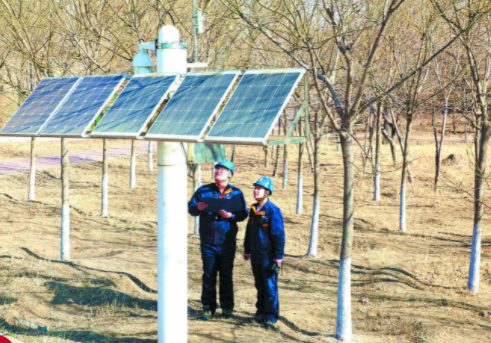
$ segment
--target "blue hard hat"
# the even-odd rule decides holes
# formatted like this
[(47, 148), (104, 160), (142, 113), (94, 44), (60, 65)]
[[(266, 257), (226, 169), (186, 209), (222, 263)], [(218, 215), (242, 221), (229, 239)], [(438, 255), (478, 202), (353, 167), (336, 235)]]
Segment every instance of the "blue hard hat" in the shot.
[(272, 195), (274, 187), (273, 184), (272, 180), (269, 177), (265, 176), (258, 180), (252, 185), (257, 186), (261, 186), (270, 191), (270, 195)]
[(216, 164), (215, 167), (216, 169), (219, 165), (220, 166), (224, 167), (228, 169), (232, 172), (232, 177), (234, 173), (234, 164), (229, 159), (225, 159), (225, 160)]

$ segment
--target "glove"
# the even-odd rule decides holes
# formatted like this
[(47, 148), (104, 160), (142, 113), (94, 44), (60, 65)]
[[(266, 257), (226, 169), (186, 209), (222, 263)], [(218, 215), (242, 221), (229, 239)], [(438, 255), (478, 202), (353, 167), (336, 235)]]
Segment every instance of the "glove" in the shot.
[(246, 262), (247, 261), (250, 259), (250, 254), (246, 253), (243, 254), (243, 258)]

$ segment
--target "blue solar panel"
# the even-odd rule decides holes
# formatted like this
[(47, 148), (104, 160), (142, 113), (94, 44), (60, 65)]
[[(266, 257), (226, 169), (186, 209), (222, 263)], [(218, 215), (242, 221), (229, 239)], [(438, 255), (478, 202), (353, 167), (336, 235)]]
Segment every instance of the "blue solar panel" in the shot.
[(41, 132), (40, 136), (75, 137), (83, 137), (94, 121), (101, 112), (124, 81), (124, 75), (108, 75), (106, 76), (87, 76), (82, 80), (56, 113), (52, 117)]
[(305, 71), (304, 69), (288, 69), (284, 70), (247, 71), (208, 135), (204, 141), (233, 142), (266, 143), (267, 138), (279, 116), (284, 108)]
[(176, 92), (145, 136), (147, 138), (151, 138), (168, 140), (191, 141), (199, 141), (212, 118), (224, 100), (226, 95), (232, 87), (240, 72), (238, 71), (228, 71), (224, 72), (200, 72), (188, 74)]
[(0, 131), (0, 135), (36, 136), (50, 117), (63, 102), (63, 101), (80, 79), (80, 77), (67, 77), (65, 78), (44, 78), (7, 123)]
[(134, 76), (118, 98), (105, 115), (90, 135), (94, 137), (121, 137), (136, 138), (146, 126), (164, 100), (169, 91), (172, 84), (180, 74), (173, 73), (171, 74), (139, 75)]

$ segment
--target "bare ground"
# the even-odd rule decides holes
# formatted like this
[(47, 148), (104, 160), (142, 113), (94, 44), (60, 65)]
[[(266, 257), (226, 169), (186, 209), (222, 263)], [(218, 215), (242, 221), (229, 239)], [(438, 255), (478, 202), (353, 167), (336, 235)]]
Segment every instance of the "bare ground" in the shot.
[[(72, 165), (70, 194), (72, 205), (71, 245), (72, 262), (60, 262), (60, 171), (56, 168), (38, 172), (35, 202), (27, 202), (28, 173), (0, 178), (0, 228), (2, 235), (0, 246), (0, 330), (26, 342), (157, 342), (156, 290), (157, 286), (157, 194), (156, 171), (147, 171), (147, 155), (138, 155), (138, 189), (129, 189), (129, 158), (111, 159), (110, 164), (110, 218), (100, 218), (100, 196), (101, 162)], [(472, 231), (473, 206), (465, 192), (472, 189), (472, 171), (465, 157), (460, 164), (445, 167), (443, 187), (435, 194), (433, 187), (434, 148), (430, 142), (423, 142), (412, 149), (415, 182), (408, 189), (408, 234), (398, 233), (398, 202), (400, 170), (390, 164), (388, 146), (383, 146), (382, 202), (372, 202), (372, 178), (359, 167), (356, 179), (355, 235), (352, 286), (352, 307), (355, 342), (482, 342), (491, 340), (491, 319), (478, 315), (484, 310), (491, 310), (491, 251), (489, 235), (484, 231), (481, 283), (481, 292), (474, 294), (466, 290)], [(288, 190), (281, 190), (281, 177), (274, 178), (276, 190), (272, 199), (284, 212), (287, 239), (285, 263), (280, 279), (281, 316), (278, 333), (267, 332), (262, 327), (245, 323), (254, 312), (255, 292), (250, 266), (241, 259), (242, 249), (238, 249), (235, 264), (236, 317), (227, 321), (217, 317), (207, 322), (200, 321), (201, 268), (198, 237), (193, 235), (193, 219), (188, 217), (189, 247), (189, 342), (332, 342), (335, 331), (338, 263), (342, 225), (342, 156), (331, 141), (322, 149), (322, 186), (319, 258), (306, 258), (309, 240), (312, 203), (312, 174), (307, 166), (304, 170), (306, 184), (304, 214), (296, 215), (296, 147), (289, 147), (291, 162)], [(238, 147), (236, 157), (237, 173), (232, 182), (245, 192), (248, 204), (252, 203), (252, 184), (260, 175), (272, 175), (272, 163), (265, 169), (262, 148)], [(0, 156), (4, 159), (28, 156), (30, 142), (3, 143)], [(71, 142), (72, 150), (101, 148), (100, 140)], [(462, 144), (446, 145), (444, 156), (453, 153), (466, 157), (468, 146)], [(42, 154), (59, 152), (59, 142), (42, 142)], [(49, 331), (30, 330), (15, 317), (40, 326), (49, 326)], [(203, 165), (203, 182), (211, 181), (210, 165)], [(245, 223), (241, 223), (238, 246), (242, 246)], [(369, 304), (360, 303), (361, 297), (369, 297)], [(486, 217), (484, 227), (490, 226)]]

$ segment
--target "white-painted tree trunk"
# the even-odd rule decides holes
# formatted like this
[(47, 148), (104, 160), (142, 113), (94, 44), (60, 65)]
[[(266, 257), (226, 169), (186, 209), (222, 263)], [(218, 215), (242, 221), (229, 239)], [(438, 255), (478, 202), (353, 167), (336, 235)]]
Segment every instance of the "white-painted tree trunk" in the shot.
[(318, 245), (318, 239), (319, 217), (319, 211), (320, 209), (319, 202), (316, 198), (314, 201), (312, 220), (311, 227), (311, 235), (308, 253), (308, 256), (317, 257), (318, 255), (317, 249)]
[(298, 181), (297, 200), (296, 214), (301, 214), (303, 209), (303, 173), (300, 171), (298, 174)]
[(70, 260), (70, 214), (69, 191), (69, 165), (68, 142), (68, 138), (61, 138), (61, 168), (62, 190), (62, 197), (61, 220), (61, 259), (66, 261)]
[(136, 188), (136, 141), (134, 140), (132, 140), (131, 156), (130, 173), (130, 188)]
[(153, 142), (151, 141), (149, 141), (148, 148), (148, 169), (149, 171), (153, 171), (154, 167), (153, 166)]
[(102, 193), (101, 206), (101, 217), (109, 217), (108, 208), (108, 191), (109, 185), (108, 178), (109, 180), (108, 169), (108, 154), (107, 139), (103, 139), (103, 159), (102, 178), (101, 189)]
[(379, 201), (381, 200), (380, 185), (380, 164), (377, 164), (375, 168), (374, 185), (374, 199), (375, 201)]
[(406, 207), (406, 182), (402, 182), (401, 184), (400, 201), (400, 231), (405, 232), (406, 232), (407, 228), (407, 221), (406, 214), (407, 216)]
[(351, 258), (350, 258), (340, 260), (339, 272), (338, 293), (337, 324), (336, 325), (336, 339), (346, 342), (350, 342), (352, 338), (352, 327), (351, 304)]
[(481, 249), (481, 245), (482, 229), (481, 225), (476, 225), (475, 223), (474, 227), (471, 257), (469, 273), (468, 282), (468, 289), (475, 292), (479, 292), (480, 273)]
[(35, 142), (36, 138), (32, 136), (31, 141), (30, 162), (30, 174), (29, 183), (28, 200), (33, 201), (35, 200), (35, 175), (36, 171), (35, 162)]
[[(201, 164), (197, 164), (194, 171), (193, 176), (193, 194), (196, 192), (199, 187), (201, 187)], [(195, 235), (199, 235), (199, 216), (195, 216), (194, 219), (194, 233)]]

